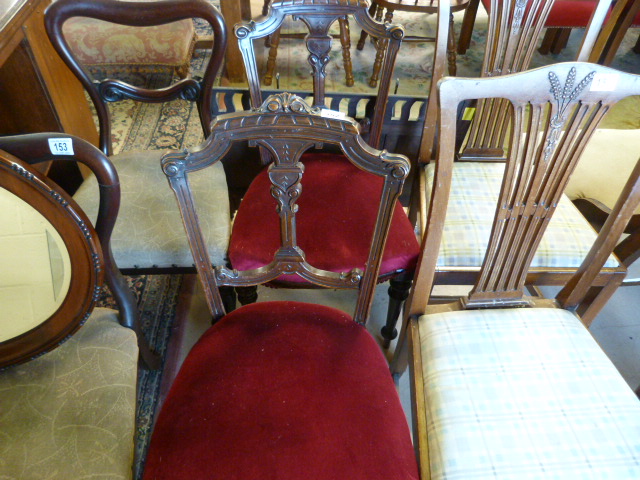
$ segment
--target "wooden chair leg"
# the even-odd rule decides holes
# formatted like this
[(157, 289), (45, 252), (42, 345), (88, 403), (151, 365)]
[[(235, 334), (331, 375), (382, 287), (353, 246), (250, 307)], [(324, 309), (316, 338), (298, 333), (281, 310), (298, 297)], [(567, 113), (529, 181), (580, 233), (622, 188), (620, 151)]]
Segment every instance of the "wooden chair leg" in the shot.
[(470, 45), (473, 30), (479, 4), (479, 0), (471, 0), (466, 9), (463, 19), (457, 47), (457, 54), (465, 54)]
[(455, 76), (457, 72), (456, 59), (456, 45), (454, 23), (454, 18), (451, 12), (450, 17), (447, 50), (448, 67), (449, 75)]
[(236, 292), (234, 287), (224, 286), (218, 288), (222, 299), (225, 310), (227, 314), (235, 310), (236, 306)]
[(340, 38), (342, 49), (343, 61), (345, 73), (345, 79), (347, 87), (352, 87), (354, 84), (353, 70), (350, 52), (351, 45), (350, 38), (350, 28), (348, 19), (344, 18), (339, 18), (340, 34)]
[(266, 17), (268, 13), (270, 2), (271, 4), (271, 0), (265, 0), (263, 5), (262, 12), (262, 16), (264, 16)]
[(554, 43), (551, 48), (551, 54), (559, 54), (567, 46), (569, 37), (571, 33), (572, 29), (568, 28), (560, 28), (558, 34)]
[(263, 81), (266, 86), (270, 86), (272, 83), (276, 64), (277, 52), (279, 44), (280, 36), (280, 29), (277, 29), (270, 37), (270, 48), (267, 63), (266, 72)]
[(635, 45), (632, 49), (633, 52), (637, 54), (640, 54), (640, 34), (638, 38), (638, 39)]
[(398, 333), (396, 327), (397, 323), (403, 304), (408, 297), (410, 288), (412, 283), (413, 274), (412, 273), (404, 273), (390, 280), (390, 286), (388, 290), (389, 300), (386, 323), (381, 330), (381, 334), (383, 338), (383, 347), (388, 348), (392, 340), (396, 338)]
[(541, 46), (539, 47), (538, 52), (543, 55), (546, 55), (551, 52), (552, 46), (555, 44), (557, 35), (560, 33), (558, 28), (547, 28), (544, 35)]
[[(368, 34), (366, 31), (362, 30), (361, 33), (359, 40), (356, 47), (359, 51), (363, 50)], [(374, 18), (376, 17), (376, 13), (378, 6), (373, 0), (368, 11), (370, 16)]]
[(257, 290), (257, 286), (250, 286), (248, 287), (236, 287), (237, 298), (241, 305), (245, 305), (257, 302), (258, 295)]
[[(376, 57), (374, 63), (372, 75), (369, 82), (369, 87), (375, 88), (378, 82), (388, 41), (379, 39), (374, 42), (376, 49)], [(393, 10), (388, 9), (384, 21), (388, 23), (391, 23), (393, 16)], [(382, 8), (378, 8), (376, 15), (376, 21), (382, 21)]]
[(597, 315), (615, 292), (617, 288), (621, 285), (623, 278), (619, 278), (613, 279), (603, 287), (591, 287), (582, 303), (578, 306), (577, 311), (586, 327), (589, 327)]

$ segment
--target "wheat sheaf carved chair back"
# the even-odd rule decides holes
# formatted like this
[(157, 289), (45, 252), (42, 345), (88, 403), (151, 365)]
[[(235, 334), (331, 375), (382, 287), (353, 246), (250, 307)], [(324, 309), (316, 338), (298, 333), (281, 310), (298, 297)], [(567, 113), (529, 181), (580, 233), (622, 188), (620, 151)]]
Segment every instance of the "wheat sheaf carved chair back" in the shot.
[[(455, 111), (459, 103), (470, 98), (503, 98), (512, 105), (513, 117), (506, 162), (486, 251), (475, 285), (467, 300), (467, 305), (521, 304), (528, 301), (523, 298), (523, 288), (544, 233), (560, 201), (569, 178), (581, 154), (598, 124), (613, 105), (624, 97), (640, 94), (640, 77), (590, 63), (568, 62), (517, 74), (489, 79), (447, 79), (440, 84), (441, 120), (440, 150), (434, 178), (444, 178), (431, 198), (428, 216), (424, 216), (427, 242), (439, 245), (444, 225), (451, 178), (456, 169), (452, 162), (455, 155), (455, 128), (446, 128), (455, 125)], [(625, 273), (625, 268), (613, 258), (606, 263), (599, 280), (601, 285)], [(434, 269), (437, 259), (436, 255), (428, 261)], [(593, 304), (594, 312), (601, 307)], [(581, 249), (573, 245), (574, 253)], [(584, 316), (590, 320), (593, 315)]]
[[(250, 112), (233, 113), (217, 117), (212, 125), (212, 133), (202, 148), (198, 151), (166, 155), (161, 163), (177, 198), (194, 257), (213, 316), (217, 318), (225, 314), (217, 290), (217, 285), (247, 286), (265, 283), (286, 275), (296, 274), (311, 283), (330, 288), (360, 288), (359, 297), (355, 320), (364, 323), (369, 315), (370, 306), (379, 271), (381, 258), (395, 205), (410, 167), (406, 157), (377, 150), (367, 145), (360, 135), (358, 124), (350, 118), (338, 119), (323, 116), (323, 109), (308, 106), (300, 97), (287, 93), (269, 96), (261, 107)], [(250, 146), (260, 146), (269, 151), (273, 159), (268, 171), (274, 203), (273, 215), (279, 215), (281, 243), (270, 264), (253, 270), (240, 272), (219, 266), (213, 269), (208, 259), (188, 181), (188, 173), (213, 165), (225, 155), (232, 143), (238, 141), (248, 141)], [(296, 215), (298, 211), (297, 199), (304, 194), (303, 184), (305, 166), (299, 160), (309, 148), (321, 149), (325, 143), (339, 147), (350, 162), (362, 170), (384, 178), (377, 218), (365, 271), (357, 269), (341, 273), (320, 270), (307, 263), (304, 252), (296, 240)]]

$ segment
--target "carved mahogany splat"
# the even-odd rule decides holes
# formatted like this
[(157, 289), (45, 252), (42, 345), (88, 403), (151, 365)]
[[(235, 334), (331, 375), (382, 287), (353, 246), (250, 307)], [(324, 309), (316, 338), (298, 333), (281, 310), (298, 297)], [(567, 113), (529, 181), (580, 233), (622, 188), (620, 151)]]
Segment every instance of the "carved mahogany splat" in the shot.
[[(177, 197), (198, 271), (202, 279), (210, 309), (215, 318), (223, 315), (224, 311), (218, 291), (217, 285), (240, 286), (256, 285), (274, 280), (283, 275), (296, 274), (314, 284), (330, 288), (358, 288), (360, 292), (354, 320), (364, 322), (368, 316), (373, 294), (379, 273), (381, 257), (396, 201), (411, 167), (406, 157), (377, 150), (367, 145), (359, 134), (359, 125), (350, 118), (337, 119), (324, 117), (321, 109), (307, 105), (300, 97), (287, 93), (270, 96), (260, 108), (247, 112), (231, 113), (217, 117), (212, 125), (212, 133), (199, 150), (167, 154), (162, 161), (163, 169)], [(213, 268), (210, 264), (206, 247), (200, 230), (193, 197), (189, 189), (188, 173), (212, 165), (222, 158), (234, 142), (248, 141), (250, 146), (259, 146), (270, 152), (272, 160), (268, 170), (271, 194), (276, 200), (274, 209), (280, 220), (280, 245), (269, 265), (248, 271), (239, 271), (220, 266)], [(299, 197), (304, 194), (304, 165), (298, 160), (310, 148), (321, 148), (325, 143), (339, 146), (349, 161), (364, 171), (384, 178), (378, 214), (365, 271), (355, 268), (351, 271), (338, 273), (321, 270), (309, 264), (296, 240), (296, 217)]]
[(383, 65), (375, 112), (371, 120), (369, 143), (378, 148), (381, 136), (383, 119), (387, 104), (392, 73), (397, 53), (405, 33), (401, 26), (372, 20), (368, 12), (368, 3), (362, 0), (283, 0), (272, 2), (267, 16), (259, 22), (251, 21), (238, 24), (234, 28), (245, 64), (251, 97), (251, 105), (257, 109), (263, 102), (254, 48), (253, 41), (273, 34), (280, 28), (285, 17), (289, 15), (305, 24), (309, 31), (304, 41), (309, 52), (308, 61), (312, 68), (314, 87), (314, 106), (324, 107), (326, 66), (328, 62), (332, 41), (329, 29), (334, 22), (353, 17), (361, 28), (371, 35), (384, 41), (386, 47), (379, 52), (379, 60)]

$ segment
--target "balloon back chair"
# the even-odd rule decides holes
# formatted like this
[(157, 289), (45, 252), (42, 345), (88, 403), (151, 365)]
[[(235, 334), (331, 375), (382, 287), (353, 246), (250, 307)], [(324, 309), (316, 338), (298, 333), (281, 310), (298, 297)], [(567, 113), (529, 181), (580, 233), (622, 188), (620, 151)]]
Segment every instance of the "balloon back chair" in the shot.
[[(384, 42), (385, 53), (381, 79), (368, 133), (368, 144), (378, 149), (381, 139), (382, 127), (395, 60), (403, 35), (402, 27), (375, 22), (367, 13), (367, 3), (361, 0), (330, 0), (325, 2), (298, 1), (294, 2), (275, 1), (271, 5), (268, 17), (259, 23), (236, 24), (235, 30), (246, 67), (251, 96), (251, 103), (254, 108), (261, 106), (262, 96), (253, 46), (253, 40), (272, 34), (280, 25), (287, 14), (302, 20), (309, 29), (306, 43), (314, 79), (313, 106), (325, 108), (325, 71), (332, 39), (327, 29), (339, 18), (352, 17), (363, 29)], [(308, 206), (308, 219), (298, 225), (298, 237), (308, 245), (306, 250), (309, 260), (328, 270), (337, 271), (359, 264), (366, 258), (368, 246), (360, 241), (362, 232), (357, 226), (359, 217), (374, 215), (372, 197), (375, 187), (363, 172), (346, 162), (343, 153), (309, 152), (303, 157), (308, 179), (307, 188), (323, 192), (324, 201)], [(251, 269), (267, 263), (277, 245), (279, 234), (277, 223), (265, 223), (260, 220), (268, 218), (270, 194), (261, 187), (268, 182), (268, 171), (265, 167), (252, 184), (239, 207), (232, 230), (229, 253), (232, 266), (242, 269)], [(381, 332), (386, 346), (397, 334), (394, 329), (402, 304), (408, 294), (411, 275), (419, 247), (413, 228), (399, 203), (395, 209), (392, 225), (380, 272), (380, 281), (390, 280), (388, 322)], [(442, 7), (438, 19), (438, 38), (447, 38), (449, 11), (447, 5)], [(270, 284), (291, 288), (310, 287), (310, 283), (300, 278), (286, 278)], [(330, 219), (313, 214), (316, 209), (333, 204), (336, 214), (327, 225), (320, 222)], [(434, 69), (441, 72), (445, 57), (442, 40), (437, 44), (442, 48), (434, 57)], [(257, 297), (254, 289), (238, 291), (238, 299), (243, 303), (254, 301)], [(263, 163), (268, 161), (269, 152), (262, 148)], [(255, 236), (261, 236), (264, 242), (254, 242)], [(326, 109), (325, 114), (342, 115)], [(345, 184), (351, 184), (354, 188), (342, 189)], [(324, 237), (328, 242), (314, 242)]]
[[(561, 210), (561, 194), (578, 157), (599, 119), (619, 98), (640, 93), (640, 77), (596, 65), (576, 62), (554, 65), (526, 72), (486, 79), (443, 79), (439, 88), (441, 126), (430, 208), (416, 279), (406, 308), (407, 330), (403, 332), (393, 370), (402, 372), (409, 353), (414, 405), (414, 437), (419, 451), (421, 478), (567, 478), (637, 478), (640, 474), (640, 402), (587, 330), (588, 321), (578, 315), (584, 297), (606, 271), (614, 288), (625, 275), (625, 268), (608, 267), (613, 249), (631, 214), (640, 202), (640, 167), (639, 163), (599, 236), (592, 235), (593, 244), (567, 284), (553, 300), (525, 296), (524, 289), (531, 263)], [(452, 303), (435, 304), (430, 297), (443, 253), (455, 198), (448, 195), (456, 189), (455, 134), (455, 119), (456, 106), (468, 98), (505, 97), (513, 106), (514, 120), (507, 163), (499, 166), (503, 177), (494, 205), (492, 226), (470, 294)], [(469, 186), (469, 213), (477, 208)], [(615, 83), (602, 86), (602, 78)]]
[[(159, 165), (163, 150), (127, 151), (114, 155), (112, 145), (112, 126), (108, 103), (129, 100), (141, 102), (162, 103), (180, 99), (196, 103), (205, 137), (209, 132), (212, 87), (224, 56), (226, 45), (226, 28), (220, 12), (205, 0), (142, 2), (107, 0), (78, 1), (74, 0), (57, 0), (45, 11), (45, 25), (49, 38), (59, 55), (80, 81), (88, 94), (97, 114), (100, 136), (100, 149), (110, 157), (119, 174), (122, 191), (122, 208), (112, 239), (114, 257), (123, 272), (129, 274), (159, 274), (191, 272), (195, 271), (181, 224), (180, 216), (170, 196), (164, 194), (165, 181)], [(147, 89), (114, 79), (96, 80), (76, 57), (65, 35), (64, 23), (69, 19), (83, 17), (139, 28), (143, 40), (145, 27), (161, 25), (185, 19), (200, 18), (210, 24), (214, 33), (212, 52), (201, 79), (189, 74), (170, 86), (157, 89)], [(222, 164), (198, 178), (193, 179), (193, 191), (209, 200), (203, 202), (203, 215), (209, 219), (206, 229), (212, 263), (225, 263), (230, 229), (230, 216), (227, 184)], [(90, 218), (95, 218), (98, 209), (97, 196), (97, 182), (94, 176), (88, 176), (73, 197)], [(131, 298), (125, 299), (123, 292), (115, 292), (120, 310), (132, 315), (136, 310)], [(129, 42), (134, 49), (139, 43)]]
[[(210, 138), (196, 151), (166, 155), (162, 165), (179, 202), (205, 294), (213, 316), (220, 319), (197, 342), (184, 362), (172, 386), (155, 425), (145, 469), (145, 479), (206, 478), (213, 472), (224, 479), (271, 478), (318, 478), (417, 479), (417, 468), (409, 431), (387, 363), (376, 341), (365, 329), (395, 205), (411, 165), (405, 157), (370, 148), (359, 134), (359, 125), (349, 118), (337, 119), (324, 116), (322, 109), (308, 106), (300, 97), (286, 93), (270, 96), (258, 110), (221, 115), (214, 122)], [(267, 149), (273, 159), (268, 171), (268, 184), (260, 185), (271, 194), (269, 220), (279, 225), (279, 241), (268, 263), (246, 272), (211, 266), (189, 186), (189, 173), (213, 166), (237, 140)], [(307, 189), (308, 166), (302, 154), (309, 148), (321, 148), (326, 143), (340, 147), (349, 161), (377, 180), (375, 212), (367, 218), (368, 227), (358, 225), (359, 232), (370, 248), (367, 258), (361, 265), (348, 265), (343, 272), (329, 271), (308, 259), (297, 228), (307, 212), (308, 199), (325, 203), (325, 216), (339, 215), (313, 188)], [(218, 285), (240, 286), (265, 283), (280, 277), (297, 275), (324, 288), (358, 290), (354, 317), (332, 308), (298, 302), (260, 302), (243, 306), (226, 315), (218, 291)], [(351, 181), (342, 183), (342, 188), (352, 189)], [(259, 231), (254, 241), (263, 242)]]
[[(109, 239), (118, 208), (119, 192), (116, 172), (100, 151), (82, 140), (59, 134), (34, 134), (2, 138), (2, 145), (21, 158), (0, 150), (0, 199), (2, 222), (0, 272), (0, 425), (0, 478), (75, 478), (109, 476), (113, 478), (131, 478), (135, 426), (138, 349), (135, 331), (118, 323), (117, 311), (94, 307), (101, 290), (103, 276), (113, 274), (109, 248)], [(101, 183), (101, 207), (96, 232), (88, 219), (72, 198), (30, 164), (50, 159), (81, 161), (93, 170)], [(55, 157), (49, 149), (50, 141), (68, 146), (67, 155)]]

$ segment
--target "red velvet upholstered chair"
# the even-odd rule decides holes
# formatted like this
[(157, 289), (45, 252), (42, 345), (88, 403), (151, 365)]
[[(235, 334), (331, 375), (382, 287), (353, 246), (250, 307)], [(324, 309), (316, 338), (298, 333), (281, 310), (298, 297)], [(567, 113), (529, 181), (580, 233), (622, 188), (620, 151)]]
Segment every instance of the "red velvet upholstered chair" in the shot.
[[(253, 108), (260, 106), (262, 97), (253, 44), (256, 39), (272, 34), (288, 14), (302, 20), (309, 30), (306, 42), (314, 80), (314, 106), (323, 107), (325, 90), (325, 68), (328, 61), (332, 38), (328, 31), (330, 26), (341, 18), (352, 17), (361, 28), (379, 39), (381, 51), (386, 50), (380, 60), (384, 59), (378, 95), (373, 112), (367, 141), (372, 147), (380, 148), (383, 118), (385, 113), (395, 58), (404, 34), (402, 27), (373, 21), (367, 10), (368, 4), (362, 0), (330, 0), (319, 2), (308, 0), (272, 1), (268, 17), (259, 23), (239, 23), (235, 28), (247, 73)], [(307, 187), (323, 197), (305, 208), (307, 218), (299, 222), (298, 236), (310, 259), (332, 272), (360, 265), (366, 257), (368, 245), (363, 241), (361, 223), (375, 215), (371, 194), (376, 187), (354, 167), (344, 160), (344, 154), (331, 152), (319, 153), (306, 153)], [(270, 207), (267, 202), (269, 195), (261, 187), (269, 181), (266, 167), (250, 187), (235, 217), (230, 243), (229, 256), (232, 266), (240, 268), (254, 268), (269, 262), (279, 235), (277, 222), (270, 222), (266, 213)], [(396, 335), (395, 326), (402, 304), (408, 293), (411, 275), (419, 249), (413, 229), (403, 209), (397, 205), (378, 281), (390, 280), (388, 322), (381, 332), (386, 346)], [(271, 284), (291, 288), (310, 287), (306, 280), (279, 279)], [(326, 205), (332, 205), (336, 215), (327, 225), (315, 211)], [(237, 291), (240, 303), (248, 303), (258, 298), (254, 290)], [(263, 162), (268, 161), (268, 153), (263, 149)], [(258, 236), (265, 240), (258, 243), (253, 240)], [(332, 241), (315, 244), (324, 238)], [(445, 55), (440, 55), (439, 61), (445, 62)], [(341, 189), (342, 185), (351, 185), (350, 189)]]
[[(408, 427), (387, 363), (376, 341), (365, 329), (393, 213), (410, 166), (406, 157), (372, 149), (360, 137), (358, 124), (350, 119), (325, 118), (321, 109), (309, 107), (300, 97), (286, 93), (269, 97), (260, 109), (218, 116), (212, 125), (212, 134), (199, 150), (168, 155), (162, 160), (164, 170), (177, 197), (198, 271), (212, 315), (218, 320), (193, 347), (176, 377), (155, 425), (145, 469), (145, 479), (248, 479), (418, 479), (417, 467)], [(272, 160), (264, 187), (270, 197), (268, 215), (279, 227), (280, 239), (267, 265), (246, 271), (211, 266), (188, 182), (190, 172), (213, 167), (236, 140), (269, 150)], [(325, 216), (340, 216), (314, 189), (309, 169), (317, 167), (302, 155), (308, 149), (327, 143), (343, 149), (347, 161), (376, 180), (376, 196), (369, 226), (359, 225), (359, 234), (370, 247), (364, 264), (335, 273), (313, 263), (298, 231), (310, 200), (325, 203)], [(354, 317), (333, 308), (297, 302), (265, 302), (242, 306), (226, 316), (217, 286), (239, 286), (257, 284), (297, 275), (322, 287), (358, 289)], [(352, 191), (352, 181), (346, 178), (341, 187)], [(264, 237), (257, 231), (253, 241), (260, 244)], [(329, 240), (321, 235), (314, 243)]]

